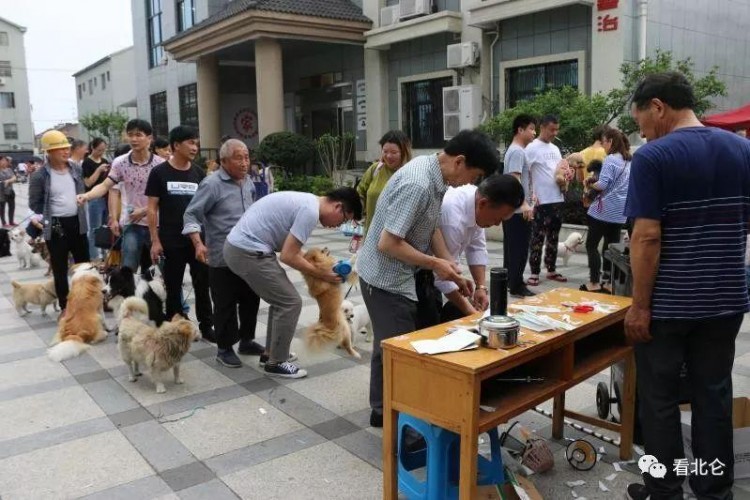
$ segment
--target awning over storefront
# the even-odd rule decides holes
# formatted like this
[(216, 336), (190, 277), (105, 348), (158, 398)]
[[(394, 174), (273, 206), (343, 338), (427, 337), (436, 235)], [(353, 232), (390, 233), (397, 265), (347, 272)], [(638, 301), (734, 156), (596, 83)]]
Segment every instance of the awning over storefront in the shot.
[(704, 125), (716, 127), (732, 131), (750, 128), (750, 104), (749, 104), (736, 109), (704, 117), (701, 121)]

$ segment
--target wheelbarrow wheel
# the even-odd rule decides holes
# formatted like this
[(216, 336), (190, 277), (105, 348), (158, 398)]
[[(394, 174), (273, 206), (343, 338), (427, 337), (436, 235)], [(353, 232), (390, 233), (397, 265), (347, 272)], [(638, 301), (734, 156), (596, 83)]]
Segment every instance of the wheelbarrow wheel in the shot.
[(621, 421), (622, 417), (622, 400), (620, 387), (619, 383), (615, 382), (614, 387), (615, 397), (616, 399), (618, 415), (619, 421)]
[(608, 386), (603, 382), (599, 382), (597, 385), (596, 399), (596, 403), (598, 415), (600, 419), (605, 419), (609, 416), (610, 410), (610, 396)]

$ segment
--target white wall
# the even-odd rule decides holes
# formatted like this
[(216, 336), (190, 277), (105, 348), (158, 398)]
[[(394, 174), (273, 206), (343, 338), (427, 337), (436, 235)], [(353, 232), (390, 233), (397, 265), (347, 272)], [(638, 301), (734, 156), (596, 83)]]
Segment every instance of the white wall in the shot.
[[(0, 31), (7, 32), (9, 40), (8, 46), (0, 46), (0, 60), (11, 62), (12, 77), (3, 77), (7, 83), (0, 87), (0, 92), (13, 92), (15, 99), (15, 109), (0, 109), (0, 150), (33, 149), (34, 145), (34, 134), (31, 116), (31, 110), (26, 67), (25, 51), (23, 33), (14, 26), (0, 20)], [(16, 123), (18, 128), (18, 140), (5, 140), (2, 128), (3, 123)]]

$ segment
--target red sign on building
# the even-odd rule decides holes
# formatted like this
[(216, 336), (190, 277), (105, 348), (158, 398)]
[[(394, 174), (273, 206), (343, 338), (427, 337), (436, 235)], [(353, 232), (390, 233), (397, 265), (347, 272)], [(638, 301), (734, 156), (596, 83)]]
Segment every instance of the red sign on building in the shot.
[(616, 9), (618, 6), (619, 0), (597, 0), (597, 10), (601, 11), (606, 10)]
[(617, 16), (604, 15), (606, 16), (598, 16), (598, 32), (616, 31), (618, 28), (619, 20)]

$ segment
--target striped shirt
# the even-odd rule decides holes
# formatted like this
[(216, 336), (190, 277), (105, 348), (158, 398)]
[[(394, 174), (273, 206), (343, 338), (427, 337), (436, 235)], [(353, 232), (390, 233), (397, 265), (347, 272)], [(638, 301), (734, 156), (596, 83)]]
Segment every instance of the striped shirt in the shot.
[(624, 211), (627, 196), (630, 172), (630, 163), (623, 159), (620, 153), (608, 155), (605, 159), (596, 187), (602, 188), (599, 195), (590, 206), (587, 213), (595, 219), (609, 223), (622, 224), (626, 222)]
[(377, 248), (380, 237), (383, 230), (402, 238), (419, 252), (430, 253), (432, 236), (438, 225), (442, 200), (447, 188), (443, 179), (437, 155), (416, 157), (394, 173), (380, 195), (374, 217), (357, 260), (357, 266), (360, 277), (371, 286), (417, 301), (415, 282), (414, 276), (418, 269), (414, 266), (400, 261), (383, 253)]
[(660, 220), (661, 224), (661, 250), (658, 269), (652, 295), (652, 319), (702, 319), (746, 312), (749, 307), (744, 265), (747, 226), (750, 215), (750, 143), (745, 139), (721, 130), (702, 127), (691, 127), (677, 130), (638, 149), (633, 159), (629, 191), (625, 211), (628, 217)]

